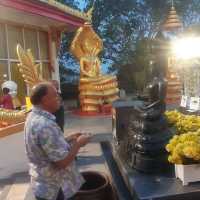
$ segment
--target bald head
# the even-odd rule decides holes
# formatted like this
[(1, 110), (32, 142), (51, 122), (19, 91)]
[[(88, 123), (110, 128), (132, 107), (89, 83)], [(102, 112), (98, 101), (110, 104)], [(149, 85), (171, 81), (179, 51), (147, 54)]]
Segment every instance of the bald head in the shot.
[(51, 82), (42, 82), (33, 87), (31, 93), (30, 99), (32, 104), (35, 106), (40, 106), (45, 110), (49, 111), (50, 112), (54, 112), (59, 109), (60, 104), (58, 96), (56, 89), (52, 84)]
[(44, 82), (40, 83), (36, 85), (32, 88), (30, 99), (32, 104), (35, 105), (39, 105), (41, 103), (42, 99), (46, 94), (47, 96), (48, 91), (48, 88), (52, 85), (48, 82)]

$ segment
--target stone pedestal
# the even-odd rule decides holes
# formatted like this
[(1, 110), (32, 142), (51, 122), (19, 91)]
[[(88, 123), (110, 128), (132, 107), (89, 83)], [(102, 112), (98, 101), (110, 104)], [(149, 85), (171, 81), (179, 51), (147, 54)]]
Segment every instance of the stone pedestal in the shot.
[(146, 112), (140, 111), (138, 108), (143, 106), (144, 102), (140, 101), (118, 101), (113, 104), (114, 111), (113, 122), (113, 133), (115, 140), (115, 147), (118, 154), (120, 158), (132, 168), (145, 172), (153, 172), (165, 169), (169, 166), (167, 159), (167, 152), (165, 151), (165, 147), (172, 135), (170, 131), (167, 126), (167, 122), (163, 113), (162, 109), (159, 104), (155, 110), (152, 110), (153, 114), (145, 117)]
[(120, 172), (130, 193), (131, 193), (132, 199), (139, 200), (199, 200), (200, 194), (200, 182), (192, 183), (186, 186), (183, 186), (181, 181), (175, 177), (173, 164), (166, 172), (158, 172), (151, 174), (143, 173), (130, 167), (120, 159), (117, 151), (116, 153), (115, 147), (111, 145), (111, 150)]

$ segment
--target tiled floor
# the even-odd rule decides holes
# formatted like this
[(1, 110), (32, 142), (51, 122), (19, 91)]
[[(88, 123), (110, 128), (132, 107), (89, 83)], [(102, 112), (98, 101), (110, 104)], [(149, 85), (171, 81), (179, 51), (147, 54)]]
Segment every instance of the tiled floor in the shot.
[(97, 139), (98, 138), (106, 138), (111, 136), (112, 128), (112, 121), (111, 116), (107, 116), (91, 117), (80, 117), (69, 112), (65, 114), (65, 135), (68, 135), (72, 133), (79, 132), (89, 132), (95, 135)]

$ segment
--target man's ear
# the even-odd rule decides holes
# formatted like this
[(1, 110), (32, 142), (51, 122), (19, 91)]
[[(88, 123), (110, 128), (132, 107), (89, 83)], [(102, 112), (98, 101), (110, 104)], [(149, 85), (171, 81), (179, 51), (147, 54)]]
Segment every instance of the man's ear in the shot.
[(45, 105), (48, 99), (47, 96), (43, 96), (41, 100), (41, 104)]

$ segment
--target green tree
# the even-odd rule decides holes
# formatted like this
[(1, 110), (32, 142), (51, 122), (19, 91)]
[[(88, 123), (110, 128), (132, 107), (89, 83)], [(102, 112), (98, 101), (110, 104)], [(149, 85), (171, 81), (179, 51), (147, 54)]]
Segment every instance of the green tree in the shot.
[[(109, 69), (117, 71), (120, 84), (126, 82), (126, 85), (130, 85), (137, 88), (142, 88), (141, 83), (148, 79), (143, 76), (149, 75), (149, 70), (153, 67), (150, 65), (155, 56), (151, 50), (155, 43), (154, 39), (158, 32), (159, 32), (171, 6), (171, 0), (142, 0), (138, 1), (122, 0), (119, 1), (115, 0), (98, 0), (94, 2), (93, 25), (95, 29), (104, 40), (104, 51), (102, 56), (105, 61), (107, 59), (112, 61), (112, 64)], [(184, 23), (184, 27), (188, 27), (192, 24), (196, 24), (200, 22), (200, 15), (199, 11), (200, 4), (200, 0), (177, 0), (173, 2), (178, 14)], [(92, 1), (88, 1), (88, 6), (91, 6)], [(138, 73), (140, 73), (139, 77), (141, 81), (138, 80)], [(131, 72), (136, 75), (130, 75)]]
[[(102, 39), (104, 43), (104, 49), (101, 55), (102, 63), (108, 66), (110, 72), (115, 72), (118, 76), (120, 84), (120, 87), (129, 87), (128, 90), (142, 88), (147, 80), (146, 76), (149, 76), (152, 66), (152, 61), (156, 55), (152, 51), (155, 42), (154, 39), (161, 28), (164, 20), (168, 14), (171, 4), (171, 0), (91, 0), (84, 0), (85, 6), (83, 11), (87, 11), (93, 4), (94, 8), (92, 20), (94, 29)], [(199, 24), (200, 20), (200, 0), (174, 0), (174, 4), (178, 14), (182, 20), (185, 28), (186, 28), (193, 24)], [(79, 69), (76, 62), (75, 62), (67, 51), (73, 34), (69, 34), (64, 37), (64, 41), (61, 52), (66, 52), (61, 54), (61, 62), (65, 67), (70, 61), (70, 67), (75, 65), (74, 69)], [(75, 8), (80, 8), (80, 4), (76, 1), (71, 0), (65, 1), (61, 1)]]

